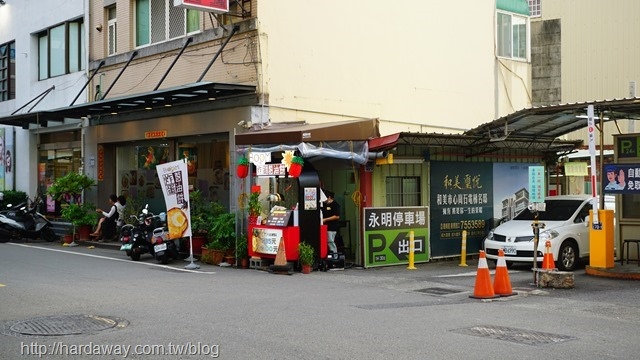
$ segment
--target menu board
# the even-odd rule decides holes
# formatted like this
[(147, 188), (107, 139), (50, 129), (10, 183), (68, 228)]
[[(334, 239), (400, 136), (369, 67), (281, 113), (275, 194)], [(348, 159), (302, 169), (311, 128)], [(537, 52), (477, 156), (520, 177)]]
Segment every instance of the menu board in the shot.
[(265, 225), (272, 226), (280, 226), (284, 227), (286, 226), (290, 226), (291, 216), (292, 211), (288, 210), (275, 210), (270, 213)]

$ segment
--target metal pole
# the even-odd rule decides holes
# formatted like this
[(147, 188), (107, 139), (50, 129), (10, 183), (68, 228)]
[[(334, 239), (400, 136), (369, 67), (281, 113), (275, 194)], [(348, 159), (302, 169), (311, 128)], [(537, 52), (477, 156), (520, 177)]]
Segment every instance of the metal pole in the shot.
[(154, 91), (158, 90), (158, 89), (169, 73), (173, 67), (188, 45), (193, 41), (193, 37), (189, 37), (183, 46), (180, 51), (174, 59), (172, 63), (164, 74), (160, 81), (159, 82), (153, 90)]
[(134, 51), (128, 61), (117, 76), (111, 85), (99, 100), (105, 99), (107, 95), (129, 65), (134, 58), (138, 54), (137, 51)]
[(234, 26), (229, 36), (227, 37), (222, 45), (201, 75), (198, 79), (197, 82), (201, 82), (204, 77), (213, 64), (221, 53), (233, 35), (239, 30), (239, 26)]
[(81, 94), (92, 80), (97, 73), (100, 69), (105, 63), (105, 62), (103, 59), (99, 64), (95, 71), (93, 73), (89, 78), (82, 88), (78, 93), (69, 106), (73, 106)]

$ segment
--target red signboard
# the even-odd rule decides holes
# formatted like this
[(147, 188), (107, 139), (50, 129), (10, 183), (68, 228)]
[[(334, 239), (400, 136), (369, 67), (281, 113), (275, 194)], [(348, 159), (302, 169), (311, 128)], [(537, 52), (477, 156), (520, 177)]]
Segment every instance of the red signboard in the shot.
[(229, 12), (229, 0), (173, 0), (174, 6), (209, 12), (220, 13), (225, 13)]
[(158, 138), (163, 138), (167, 137), (167, 130), (159, 130), (155, 131), (151, 131), (145, 132), (145, 139)]

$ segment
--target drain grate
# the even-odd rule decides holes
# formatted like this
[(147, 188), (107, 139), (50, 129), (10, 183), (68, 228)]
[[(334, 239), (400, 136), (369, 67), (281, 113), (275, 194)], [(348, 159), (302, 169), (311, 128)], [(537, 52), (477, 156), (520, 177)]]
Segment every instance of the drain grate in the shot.
[(451, 331), (463, 334), (481, 337), (485, 337), (494, 339), (535, 346), (540, 345), (563, 342), (575, 339), (574, 337), (568, 336), (521, 329), (498, 326), (476, 326), (474, 327), (451, 330)]
[(88, 333), (92, 333), (117, 328), (121, 328), (127, 326), (128, 322), (119, 318), (90, 315), (68, 315), (64, 316), (48, 316), (16, 321), (6, 324), (4, 328), (4, 333), (9, 335), (28, 336), (57, 336), (74, 335)]
[(359, 305), (355, 305), (356, 308), (367, 310), (392, 309), (408, 308), (417, 307), (421, 307), (433, 305), (433, 303), (427, 302), (421, 302), (415, 303), (397, 303), (377, 304)]
[(427, 288), (415, 290), (417, 292), (424, 293), (432, 295), (447, 295), (459, 293), (462, 291), (451, 289), (435, 287), (431, 287), (433, 288)]

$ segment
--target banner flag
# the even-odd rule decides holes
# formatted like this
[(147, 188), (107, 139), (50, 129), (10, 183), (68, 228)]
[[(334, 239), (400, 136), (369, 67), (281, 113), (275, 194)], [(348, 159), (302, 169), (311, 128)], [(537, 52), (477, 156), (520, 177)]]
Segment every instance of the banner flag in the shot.
[(192, 236), (189, 203), (189, 187), (188, 183), (187, 166), (183, 160), (179, 160), (168, 163), (155, 165), (159, 177), (167, 209), (167, 225), (169, 233), (169, 239), (177, 239), (183, 237), (187, 237)]

